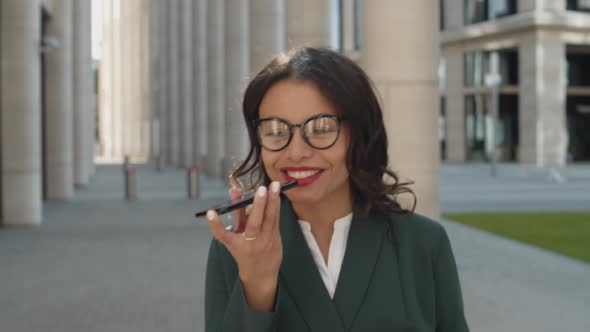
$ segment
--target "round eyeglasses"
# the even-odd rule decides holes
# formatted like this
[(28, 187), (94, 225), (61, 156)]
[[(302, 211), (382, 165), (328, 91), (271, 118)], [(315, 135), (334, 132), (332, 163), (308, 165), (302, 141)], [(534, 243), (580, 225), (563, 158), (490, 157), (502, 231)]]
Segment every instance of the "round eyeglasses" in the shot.
[(259, 144), (264, 148), (271, 151), (278, 151), (284, 149), (292, 140), (294, 127), (299, 127), (303, 138), (305, 142), (314, 148), (319, 149), (328, 149), (336, 143), (339, 135), (341, 118), (334, 115), (319, 114), (306, 120), (301, 124), (292, 124), (282, 118), (273, 117), (254, 120), (254, 124)]

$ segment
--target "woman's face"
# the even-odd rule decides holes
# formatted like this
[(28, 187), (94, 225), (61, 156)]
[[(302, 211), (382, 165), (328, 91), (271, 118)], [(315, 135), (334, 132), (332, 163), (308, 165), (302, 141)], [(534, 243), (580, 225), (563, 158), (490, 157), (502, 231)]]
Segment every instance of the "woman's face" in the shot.
[[(349, 130), (345, 123), (341, 123), (340, 133), (334, 145), (326, 149), (317, 149), (309, 145), (303, 138), (299, 127), (293, 128), (293, 136), (288, 146), (279, 151), (261, 150), (262, 161), (267, 174), (273, 181), (279, 181), (283, 184), (296, 179), (300, 182), (299, 186), (286, 192), (286, 196), (295, 204), (342, 204), (349, 197), (349, 175), (346, 165), (346, 157), (350, 136)], [(284, 80), (276, 83), (267, 91), (259, 107), (259, 119), (277, 117), (285, 120), (291, 124), (301, 124), (310, 118), (319, 114), (338, 115), (331, 103), (321, 93), (313, 82), (303, 81)]]

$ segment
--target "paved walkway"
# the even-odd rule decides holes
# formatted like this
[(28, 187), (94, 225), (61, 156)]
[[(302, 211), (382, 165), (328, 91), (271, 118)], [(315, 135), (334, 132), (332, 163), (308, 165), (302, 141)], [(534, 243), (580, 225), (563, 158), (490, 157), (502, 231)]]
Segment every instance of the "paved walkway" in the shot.
[(554, 171), (523, 167), (517, 164), (502, 164), (498, 166), (496, 178), (490, 175), (490, 166), (486, 164), (459, 164), (455, 165), (445, 165), (441, 168), (440, 177), (441, 207), (443, 212), (498, 211), (590, 211), (590, 164), (577, 165)]
[[(203, 331), (203, 294), (205, 263), (210, 236), (204, 222), (198, 222), (190, 216), (197, 210), (226, 195), (223, 182), (203, 177), (203, 200), (192, 202), (184, 199), (185, 176), (183, 171), (173, 170), (158, 173), (148, 166), (140, 167), (140, 201), (123, 202), (120, 167), (100, 166), (89, 188), (78, 191), (76, 201), (67, 203), (46, 203), (44, 207), (45, 220), (43, 226), (36, 228), (7, 228), (0, 231), (0, 331), (18, 332), (39, 331), (49, 332), (110, 331), (114, 332), (189, 331)], [(508, 331), (590, 331), (590, 265), (474, 230), (454, 223), (443, 222), (450, 235), (457, 259), (464, 292), (467, 316), (472, 330), (477, 332)], [(461, 177), (472, 170), (468, 166), (463, 170), (445, 168), (441, 171), (445, 178), (441, 187), (451, 190), (447, 182), (462, 185), (455, 193), (481, 191), (475, 186), (470, 189)], [(458, 196), (450, 200), (460, 206), (473, 205), (460, 203)], [(460, 175), (452, 180), (449, 174)]]

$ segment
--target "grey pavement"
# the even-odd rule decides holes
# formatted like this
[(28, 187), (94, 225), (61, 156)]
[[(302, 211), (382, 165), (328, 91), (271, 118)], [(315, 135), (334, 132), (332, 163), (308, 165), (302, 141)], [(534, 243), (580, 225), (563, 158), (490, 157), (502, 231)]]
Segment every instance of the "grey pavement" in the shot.
[(545, 332), (558, 331), (567, 332), (590, 331), (590, 264), (585, 263), (540, 249), (451, 222), (442, 222), (449, 234), (457, 262), (463, 291), (466, 316), (472, 331), (478, 332), (509, 331), (518, 331)]
[(498, 164), (496, 177), (490, 176), (490, 165), (477, 163), (475, 164), (446, 164), (441, 167), (440, 176), (441, 210), (445, 212), (528, 211), (590, 211), (590, 164), (582, 164), (554, 170), (531, 167), (526, 167), (516, 164)]
[[(33, 331), (203, 331), (203, 296), (205, 265), (210, 235), (204, 222), (190, 217), (197, 210), (226, 197), (225, 185), (222, 181), (202, 176), (203, 199), (191, 202), (185, 199), (185, 175), (183, 170), (167, 170), (159, 173), (148, 165), (139, 167), (139, 201), (124, 202), (121, 166), (100, 166), (89, 187), (78, 191), (74, 202), (49, 202), (44, 205), (45, 224), (36, 228), (0, 228), (0, 331), (18, 332)], [(464, 293), (467, 318), (473, 331), (590, 331), (590, 265), (536, 248), (501, 238), (450, 222), (442, 221), (449, 233), (457, 259)], [(517, 190), (520, 183), (529, 193), (557, 185), (542, 172), (508, 167), (499, 179), (484, 179), (485, 166), (445, 166), (441, 169), (443, 208), (472, 206), (477, 203), (484, 207), (506, 206), (489, 201), (504, 189)], [(564, 172), (571, 180), (566, 183), (574, 194), (577, 184), (586, 183), (588, 171), (585, 167)], [(516, 197), (522, 201), (518, 206), (533, 207), (535, 199)], [(559, 191), (553, 191), (555, 203), (569, 201), (559, 199)], [(480, 192), (482, 183), (488, 189), (485, 194), (473, 195)], [(555, 209), (565, 209), (567, 205), (559, 205)], [(470, 200), (461, 204), (461, 197)]]

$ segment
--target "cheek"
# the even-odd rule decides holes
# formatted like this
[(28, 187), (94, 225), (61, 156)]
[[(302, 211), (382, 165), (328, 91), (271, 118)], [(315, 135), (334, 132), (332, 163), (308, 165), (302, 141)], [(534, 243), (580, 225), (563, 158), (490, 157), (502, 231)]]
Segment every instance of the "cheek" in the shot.
[(340, 138), (341, 140), (337, 146), (338, 150), (337, 155), (337, 159), (340, 166), (348, 173), (346, 164), (349, 145), (349, 134), (347, 130), (340, 134), (342, 135)]
[(277, 158), (276, 154), (268, 152), (269, 151), (263, 150), (261, 152), (262, 167), (263, 166), (268, 176), (270, 174), (271, 178), (274, 173), (273, 165), (276, 163)]

